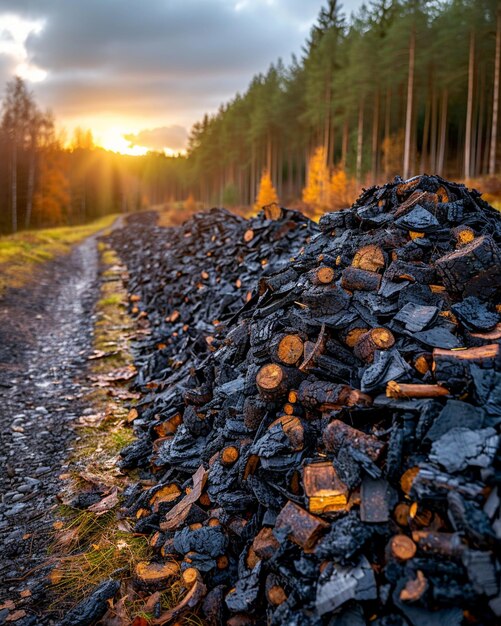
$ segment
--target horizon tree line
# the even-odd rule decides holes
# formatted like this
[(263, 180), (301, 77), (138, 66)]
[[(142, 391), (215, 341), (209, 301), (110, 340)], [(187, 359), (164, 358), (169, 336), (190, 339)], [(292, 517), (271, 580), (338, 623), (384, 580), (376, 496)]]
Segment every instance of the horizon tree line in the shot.
[(501, 64), (501, 0), (372, 0), (347, 21), (339, 0), (326, 0), (299, 57), (294, 57), (288, 67), (279, 58), (266, 73), (254, 76), (247, 90), (192, 126), (186, 155), (171, 157), (152, 152), (140, 158), (116, 154), (95, 146), (90, 132), (77, 129), (69, 143), (57, 131), (52, 113), (40, 110), (33, 95), (19, 77), (9, 81), (2, 106), (0, 126), (0, 233), (63, 223), (81, 223), (110, 212), (122, 212), (189, 199), (185, 210), (218, 205), (251, 207), (263, 185), (284, 203), (318, 209), (346, 207), (361, 186), (382, 182), (398, 174), (407, 178), (422, 171), (465, 180), (500, 174), (499, 99)]

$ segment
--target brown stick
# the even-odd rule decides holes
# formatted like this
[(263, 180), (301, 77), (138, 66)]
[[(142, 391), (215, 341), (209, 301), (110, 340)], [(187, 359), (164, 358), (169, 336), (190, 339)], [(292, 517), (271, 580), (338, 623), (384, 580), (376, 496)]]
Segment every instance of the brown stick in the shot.
[(387, 385), (386, 392), (387, 397), (396, 398), (429, 398), (445, 396), (450, 394), (449, 390), (440, 385), (428, 384), (408, 384), (398, 383), (395, 381), (389, 381)]

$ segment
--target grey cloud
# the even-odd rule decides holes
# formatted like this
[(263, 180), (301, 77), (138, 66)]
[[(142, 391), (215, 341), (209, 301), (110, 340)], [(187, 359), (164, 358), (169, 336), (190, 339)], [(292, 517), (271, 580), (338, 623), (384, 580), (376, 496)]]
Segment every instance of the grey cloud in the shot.
[[(30, 19), (44, 19), (45, 27), (40, 33), (30, 35), (26, 43), (29, 61), (48, 71), (47, 79), (35, 86), (43, 106), (52, 106), (57, 116), (76, 116), (79, 112), (112, 113), (119, 112), (131, 115), (153, 115), (192, 124), (204, 111), (211, 112), (236, 92), (245, 89), (254, 74), (263, 71), (280, 56), (287, 62), (291, 54), (300, 52), (307, 30), (322, 6), (322, 0), (249, 0), (239, 11), (235, 10), (236, 0), (0, 0), (0, 13), (11, 12)], [(351, 0), (348, 4), (359, 3), (363, 0)]]
[(161, 150), (167, 147), (173, 150), (181, 150), (185, 148), (188, 136), (187, 130), (183, 127), (179, 125), (172, 125), (163, 127), (151, 129), (146, 129), (142, 130), (137, 133), (124, 134), (123, 137), (129, 142), (131, 146), (138, 146), (152, 149), (153, 150)]

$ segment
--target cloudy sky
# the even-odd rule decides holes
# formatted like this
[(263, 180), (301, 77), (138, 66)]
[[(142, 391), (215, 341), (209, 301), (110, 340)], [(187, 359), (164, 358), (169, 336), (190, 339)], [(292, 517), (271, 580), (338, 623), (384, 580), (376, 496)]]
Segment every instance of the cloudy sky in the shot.
[[(206, 112), (214, 112), (219, 105), (245, 89), (254, 74), (265, 71), (271, 62), (280, 57), (287, 63), (293, 53), (299, 54), (303, 43), (322, 5), (322, 0), (0, 0), (0, 90), (16, 72), (27, 80), (41, 106), (52, 108), (59, 125), (71, 132), (77, 126), (91, 129), (99, 143), (110, 149), (140, 153), (148, 148), (177, 151), (183, 149), (190, 126)], [(362, 4), (362, 0), (343, 0), (343, 9), (347, 15)]]

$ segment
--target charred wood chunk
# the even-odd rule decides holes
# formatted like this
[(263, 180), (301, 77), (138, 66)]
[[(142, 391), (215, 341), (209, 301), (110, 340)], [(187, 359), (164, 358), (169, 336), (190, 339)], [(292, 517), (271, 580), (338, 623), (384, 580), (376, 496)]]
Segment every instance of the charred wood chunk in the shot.
[(386, 480), (382, 479), (374, 479), (367, 477), (362, 480), (360, 498), (361, 498), (360, 511), (360, 517), (363, 522), (372, 523), (379, 523), (388, 521), (390, 514), (390, 509), (395, 496), (393, 491)]
[(282, 582), (280, 578), (275, 574), (272, 573), (267, 576), (265, 584), (265, 591), (266, 597), (269, 603), (274, 606), (278, 606), (287, 600), (287, 594), (285, 590)]
[(250, 430), (256, 430), (259, 426), (266, 413), (268, 406), (267, 402), (258, 396), (247, 396), (244, 403), (243, 412), (244, 425)]
[(334, 565), (330, 575), (325, 581), (322, 576), (318, 582), (315, 605), (317, 612), (321, 615), (335, 610), (346, 602), (353, 599), (358, 600), (371, 600), (377, 598), (377, 591), (374, 573), (368, 560), (363, 556), (355, 567), (349, 566)]
[(396, 341), (390, 330), (381, 327), (379, 328), (374, 328), (360, 336), (354, 347), (354, 354), (363, 361), (370, 363), (374, 361), (374, 354), (376, 350), (386, 350), (392, 347)]
[(259, 599), (260, 591), (261, 561), (251, 570), (247, 572), (237, 580), (235, 587), (226, 595), (225, 601), (228, 608), (231, 612), (251, 612), (255, 607)]
[(469, 367), (473, 364), (485, 369), (499, 369), (500, 357), (500, 348), (499, 344), (489, 344), (484, 346), (462, 350), (449, 350), (438, 348), (433, 349), (434, 374), (438, 383), (447, 385), (449, 380), (456, 386), (463, 384), (463, 389), (469, 379), (470, 373)]
[(482, 493), (484, 487), (481, 482), (469, 481), (460, 476), (456, 476), (443, 472), (431, 466), (418, 468), (418, 472), (413, 479), (411, 487), (411, 496), (418, 499), (445, 499), (450, 491), (456, 491), (462, 495), (469, 498), (478, 498)]
[(489, 428), (477, 430), (472, 430), (468, 428), (454, 428), (444, 434), (434, 442), (429, 456), (430, 460), (440, 465), (449, 472), (458, 472), (470, 466), (481, 467), (485, 468), (492, 464), (499, 444), (499, 438), (494, 428)]
[(412, 536), (413, 541), (417, 544), (418, 548), (424, 552), (434, 554), (450, 557), (460, 557), (466, 548), (466, 546), (463, 542), (461, 536), (457, 533), (436, 532), (424, 530), (420, 531), (413, 531)]
[(297, 544), (306, 552), (311, 552), (321, 536), (330, 525), (320, 518), (309, 513), (295, 503), (288, 501), (285, 506), (278, 515), (275, 526), (275, 535), (279, 537), (283, 536), (288, 538), (293, 542)]
[(314, 286), (329, 284), (333, 282), (335, 276), (335, 272), (333, 268), (329, 266), (322, 266), (310, 271), (309, 275), (310, 281)]
[(452, 305), (451, 309), (456, 316), (460, 319), (463, 326), (470, 331), (490, 331), (494, 329), (498, 323), (500, 318), (499, 313), (490, 311), (487, 305), (483, 303), (476, 297), (470, 296), (459, 303)]
[(395, 220), (395, 225), (400, 228), (411, 231), (415, 231), (421, 233), (432, 233), (440, 228), (440, 223), (433, 214), (418, 204), (417, 203), (409, 212)]
[(372, 403), (372, 398), (361, 392), (346, 385), (335, 384), (322, 381), (303, 381), (300, 386), (298, 391), (298, 395), (300, 402), (310, 409), (317, 409), (323, 412), (334, 410), (347, 406), (370, 406)]
[(475, 239), (476, 235), (474, 230), (468, 226), (462, 225), (463, 226), (458, 226), (452, 229), (452, 233), (456, 241), (457, 247), (461, 247), (471, 242)]
[(415, 332), (423, 330), (436, 319), (439, 311), (437, 307), (431, 306), (421, 305), (413, 303), (407, 303), (394, 317), (393, 319), (402, 323), (407, 331), (411, 332)]
[(368, 456), (373, 461), (378, 461), (385, 444), (375, 437), (358, 430), (339, 420), (334, 420), (324, 429), (323, 440), (324, 444), (327, 450), (337, 453), (344, 446), (349, 446), (357, 449)]
[(108, 580), (97, 586), (88, 597), (83, 600), (67, 613), (60, 623), (61, 626), (88, 626), (99, 620), (104, 614), (109, 606), (108, 601), (114, 597), (120, 587), (120, 583), (112, 580)]
[(275, 363), (271, 363), (261, 367), (256, 376), (256, 383), (260, 394), (264, 400), (270, 401), (282, 399), (286, 397), (290, 389), (296, 387), (301, 378), (301, 372), (292, 368), (287, 368)]
[(175, 549), (179, 554), (184, 555), (191, 551), (214, 558), (224, 554), (228, 546), (228, 538), (221, 525), (192, 527), (185, 527), (175, 533), (173, 545)]
[(456, 400), (448, 400), (447, 402), (434, 421), (431, 427), (427, 433), (426, 438), (433, 442), (437, 440), (454, 428), (468, 428), (474, 430), (482, 429), (485, 421), (485, 414), (483, 409), (471, 405), (467, 403)]
[(448, 517), (454, 529), (459, 532), (464, 532), (473, 544), (482, 548), (488, 548), (492, 546), (496, 540), (496, 536), (492, 528), (488, 514), (480, 508), (478, 504), (464, 498), (459, 493), (451, 492), (447, 495), (448, 509)]
[(401, 260), (397, 260), (392, 262), (385, 272), (384, 274), (384, 278), (391, 281), (406, 281), (417, 282), (422, 285), (426, 285), (433, 284), (436, 279), (436, 272), (434, 268), (425, 263), (419, 262), (414, 262), (412, 263)]
[(467, 295), (476, 295), (483, 300), (491, 298), (501, 286), (501, 254), (497, 245), (491, 236), (485, 235), (477, 238), (455, 251), (447, 254), (435, 261), (435, 266), (448, 290), (455, 293), (463, 293)]
[(484, 594), (489, 597), (496, 595), (499, 591), (499, 579), (494, 562), (494, 556), (491, 552), (487, 552), (471, 550), (465, 550), (462, 554), (462, 561), (467, 570), (469, 578), (475, 591), (480, 594)]
[(287, 437), (290, 449), (294, 451), (302, 450), (304, 445), (304, 427), (300, 419), (295, 416), (285, 414), (273, 421), (267, 429), (270, 431), (275, 428), (280, 428)]
[(348, 488), (339, 478), (331, 462), (320, 462), (306, 465), (303, 470), (303, 480), (304, 490), (308, 500), (308, 507), (310, 512), (314, 514), (320, 514), (335, 511), (346, 510), (348, 501)]
[(342, 271), (341, 286), (348, 291), (373, 291), (375, 292), (379, 290), (381, 283), (381, 275), (376, 272), (356, 268), (356, 267), (351, 266)]
[(267, 560), (273, 557), (280, 545), (273, 533), (273, 529), (269, 527), (263, 527), (256, 536), (252, 544), (252, 549), (259, 559)]
[(412, 368), (395, 348), (385, 351), (376, 351), (374, 357), (374, 362), (365, 369), (360, 384), (362, 391), (367, 392), (371, 392), (379, 388), (383, 388), (389, 381), (402, 378), (404, 380), (408, 380), (412, 378), (413, 372)]
[(318, 543), (314, 554), (321, 559), (327, 559), (342, 563), (347, 563), (357, 554), (361, 551), (366, 544), (374, 535), (376, 531), (374, 526), (362, 523), (358, 515), (355, 511), (350, 511), (347, 515), (333, 522), (330, 529)]

